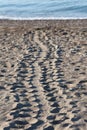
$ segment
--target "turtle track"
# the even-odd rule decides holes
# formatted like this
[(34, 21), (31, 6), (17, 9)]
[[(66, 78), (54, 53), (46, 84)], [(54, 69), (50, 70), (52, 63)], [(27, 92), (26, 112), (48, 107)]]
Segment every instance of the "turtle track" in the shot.
[(78, 31), (72, 29), (70, 30), (65, 29), (53, 30), (36, 29), (36, 30), (29, 31), (24, 34), (23, 43), (28, 45), (27, 51), (27, 55), (25, 53), (16, 70), (17, 75), (15, 81), (11, 84), (10, 91), (11, 95), (13, 95), (13, 104), (9, 114), (7, 116), (6, 122), (7, 126), (3, 130), (14, 130), (18, 129), (23, 130), (64, 130), (84, 130), (87, 128), (86, 124), (87, 120), (87, 114), (86, 116), (87, 108), (86, 98), (87, 92), (87, 88), (86, 90), (87, 82), (86, 77), (87, 73), (87, 69), (86, 67), (87, 63), (86, 52), (87, 47), (85, 43), (81, 45), (80, 41), (85, 41), (85, 38), (82, 32), (82, 30)]

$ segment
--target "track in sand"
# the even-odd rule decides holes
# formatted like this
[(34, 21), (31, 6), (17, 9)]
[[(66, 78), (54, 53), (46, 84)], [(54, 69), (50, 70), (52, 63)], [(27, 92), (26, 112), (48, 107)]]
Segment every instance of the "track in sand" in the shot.
[(69, 28), (52, 28), (54, 29), (46, 28), (37, 28), (29, 31), (23, 31), (19, 33), (12, 31), (6, 31), (8, 32), (2, 30), (2, 33), (0, 33), (0, 43), (1, 41), (0, 48), (0, 72), (1, 70), (0, 79), (0, 130), (59, 130), (87, 130), (87, 30), (78, 28), (79, 29)]

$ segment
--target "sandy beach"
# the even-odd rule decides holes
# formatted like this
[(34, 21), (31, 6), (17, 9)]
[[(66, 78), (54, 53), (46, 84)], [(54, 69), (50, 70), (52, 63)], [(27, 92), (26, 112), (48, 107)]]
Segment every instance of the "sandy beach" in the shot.
[(28, 21), (28, 20), (24, 21), (24, 20), (20, 21), (16, 20), (0, 20), (0, 130), (87, 130), (87, 20), (32, 20)]

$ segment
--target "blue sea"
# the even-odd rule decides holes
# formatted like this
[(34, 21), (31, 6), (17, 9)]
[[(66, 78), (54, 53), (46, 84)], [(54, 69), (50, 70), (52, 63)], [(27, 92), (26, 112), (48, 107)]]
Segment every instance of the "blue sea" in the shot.
[(35, 19), (86, 19), (87, 17), (87, 0), (0, 0), (0, 19), (4, 18), (5, 19)]

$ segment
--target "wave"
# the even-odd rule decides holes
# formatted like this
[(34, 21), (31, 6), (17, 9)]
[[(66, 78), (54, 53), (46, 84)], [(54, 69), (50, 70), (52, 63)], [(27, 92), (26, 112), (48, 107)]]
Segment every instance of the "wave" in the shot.
[(0, 16), (0, 19), (4, 19), (13, 20), (63, 20), (66, 19), (64, 20), (71, 19), (87, 19), (87, 17), (14, 17), (4, 16)]

